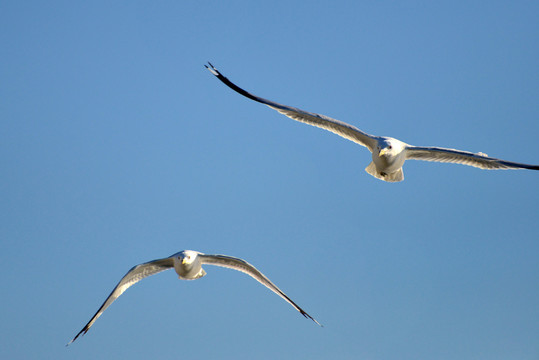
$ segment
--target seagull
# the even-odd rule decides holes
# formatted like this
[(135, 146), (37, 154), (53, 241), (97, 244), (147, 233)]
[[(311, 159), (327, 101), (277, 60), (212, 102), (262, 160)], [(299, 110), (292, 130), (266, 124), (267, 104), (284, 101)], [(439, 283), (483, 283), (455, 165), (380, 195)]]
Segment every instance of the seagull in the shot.
[(294, 120), (327, 130), (367, 148), (372, 154), (372, 162), (366, 167), (365, 171), (376, 178), (388, 182), (398, 182), (404, 180), (403, 165), (406, 160), (418, 160), (455, 163), (491, 170), (498, 169), (522, 169), (539, 170), (539, 165), (531, 165), (513, 162), (490, 157), (483, 153), (475, 153), (453, 149), (437, 147), (423, 147), (410, 145), (391, 137), (370, 135), (349, 124), (324, 115), (305, 111), (297, 108), (277, 103), (254, 95), (237, 86), (217, 70), (209, 61), (205, 67), (222, 82), (233, 90), (250, 99), (266, 105), (275, 110)]
[(201, 265), (213, 265), (233, 269), (247, 274), (265, 286), (278, 295), (290, 304), (306, 318), (310, 319), (320, 326), (322, 326), (319, 322), (301, 308), (265, 276), (251, 264), (239, 258), (223, 255), (212, 255), (190, 250), (183, 250), (166, 258), (154, 260), (141, 264), (135, 266), (129, 270), (116, 286), (105, 301), (91, 319), (82, 329), (66, 346), (72, 344), (81, 334), (85, 335), (93, 324), (112, 303), (130, 287), (145, 278), (163, 271), (174, 268), (180, 280), (192, 280), (199, 279), (207, 274)]

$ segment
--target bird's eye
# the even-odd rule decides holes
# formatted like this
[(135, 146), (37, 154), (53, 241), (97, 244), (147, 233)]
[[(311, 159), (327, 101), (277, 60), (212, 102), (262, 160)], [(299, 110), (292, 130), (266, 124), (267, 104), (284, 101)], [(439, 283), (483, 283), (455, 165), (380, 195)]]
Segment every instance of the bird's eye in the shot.
[(392, 147), (391, 145), (387, 147), (389, 148), (387, 149), (390, 149), (391, 151)]

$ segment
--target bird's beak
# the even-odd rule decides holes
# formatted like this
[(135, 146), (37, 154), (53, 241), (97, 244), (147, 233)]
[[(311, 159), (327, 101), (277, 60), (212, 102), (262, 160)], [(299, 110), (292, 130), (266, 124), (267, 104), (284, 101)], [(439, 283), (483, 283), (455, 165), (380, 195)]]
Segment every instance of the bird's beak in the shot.
[(185, 265), (186, 262), (187, 264), (187, 258), (183, 258), (181, 262), (183, 266), (184, 265)]
[(387, 148), (383, 148), (385, 149), (381, 149), (379, 153), (379, 156), (384, 156), (387, 152)]

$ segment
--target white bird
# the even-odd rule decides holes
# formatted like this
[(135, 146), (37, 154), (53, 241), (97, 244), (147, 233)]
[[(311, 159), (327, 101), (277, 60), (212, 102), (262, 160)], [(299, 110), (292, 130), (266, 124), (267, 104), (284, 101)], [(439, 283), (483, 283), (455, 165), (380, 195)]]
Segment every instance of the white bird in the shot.
[(420, 147), (410, 145), (391, 137), (375, 136), (366, 133), (351, 125), (320, 114), (313, 113), (274, 102), (254, 95), (237, 86), (219, 72), (212, 64), (204, 66), (214, 75), (226, 85), (235, 91), (248, 98), (266, 105), (294, 120), (324, 129), (334, 133), (365, 147), (372, 153), (372, 162), (365, 168), (366, 172), (378, 179), (389, 182), (398, 182), (404, 179), (402, 168), (405, 160), (420, 160), (463, 164), (483, 169), (522, 169), (539, 170), (539, 165), (531, 165), (512, 162), (490, 157), (483, 153), (475, 153), (447, 148), (433, 147)]
[(119, 282), (105, 301), (91, 319), (82, 329), (67, 345), (76, 340), (81, 334), (84, 335), (94, 323), (111, 304), (130, 287), (141, 280), (145, 278), (173, 267), (181, 280), (192, 280), (199, 279), (207, 274), (201, 265), (215, 265), (240, 271), (250, 276), (271, 290), (289, 303), (305, 317), (310, 319), (322, 327), (320, 323), (302, 309), (264, 275), (252, 265), (242, 259), (223, 255), (210, 255), (190, 250), (185, 250), (174, 254), (169, 257), (150, 261), (133, 267), (127, 273)]

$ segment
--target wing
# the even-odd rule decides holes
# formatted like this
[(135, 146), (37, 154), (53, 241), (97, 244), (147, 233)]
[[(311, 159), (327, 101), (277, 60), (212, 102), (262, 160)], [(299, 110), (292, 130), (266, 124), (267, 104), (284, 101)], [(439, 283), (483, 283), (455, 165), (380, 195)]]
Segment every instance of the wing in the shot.
[(124, 292), (130, 287), (141, 280), (147, 277), (168, 269), (174, 266), (172, 258), (164, 258), (137, 265), (130, 269), (113, 290), (108, 297), (95, 314), (83, 328), (67, 345), (71, 344), (74, 341), (82, 334), (83, 335), (88, 331), (93, 324), (110, 305)]
[(248, 98), (266, 105), (275, 110), (297, 121), (327, 130), (356, 143), (366, 147), (372, 152), (377, 142), (376, 137), (363, 132), (356, 127), (320, 114), (312, 113), (296, 108), (280, 104), (254, 95), (244, 90), (233, 83), (219, 72), (210, 62), (209, 66), (205, 65), (208, 70), (226, 85), (235, 91)]
[(265, 286), (288, 302), (305, 317), (311, 319), (318, 325), (322, 326), (319, 322), (307, 313), (295, 303), (283, 292), (265, 276), (252, 265), (241, 259), (224, 255), (212, 255), (200, 254), (199, 257), (201, 260), (202, 264), (215, 265), (240, 271), (250, 276)]
[(477, 154), (459, 150), (434, 147), (420, 147), (410, 146), (406, 148), (406, 159), (456, 163), (475, 167), (483, 169), (522, 169), (539, 170), (539, 165), (531, 165), (512, 162), (486, 156), (487, 155), (479, 153)]

